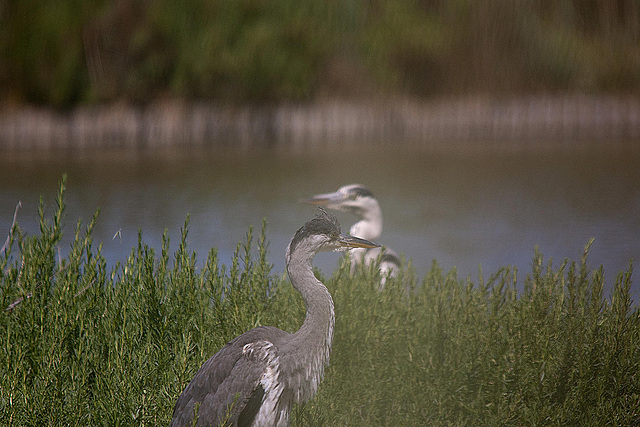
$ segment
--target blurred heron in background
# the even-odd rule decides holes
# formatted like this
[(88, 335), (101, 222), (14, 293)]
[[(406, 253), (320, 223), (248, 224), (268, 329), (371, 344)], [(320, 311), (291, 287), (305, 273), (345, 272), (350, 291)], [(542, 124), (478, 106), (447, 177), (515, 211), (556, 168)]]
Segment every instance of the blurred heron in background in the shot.
[[(368, 188), (359, 184), (349, 184), (341, 187), (335, 192), (316, 195), (303, 201), (307, 203), (326, 207), (330, 209), (353, 213), (360, 220), (350, 227), (350, 234), (368, 240), (377, 240), (381, 236), (383, 220), (379, 202)], [(387, 278), (397, 275), (401, 264), (398, 254), (394, 251), (388, 248), (377, 247), (372, 249), (355, 249), (349, 253), (352, 269), (352, 273), (359, 264), (369, 265), (376, 262), (381, 278), (381, 288), (385, 285)]]

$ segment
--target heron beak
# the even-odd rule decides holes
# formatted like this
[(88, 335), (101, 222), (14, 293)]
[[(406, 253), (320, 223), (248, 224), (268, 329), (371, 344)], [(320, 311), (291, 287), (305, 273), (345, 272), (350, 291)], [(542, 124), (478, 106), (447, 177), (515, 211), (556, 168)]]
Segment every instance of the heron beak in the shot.
[(322, 206), (326, 206), (331, 204), (338, 203), (342, 202), (343, 198), (340, 194), (336, 193), (327, 193), (323, 194), (319, 194), (307, 199), (302, 199), (301, 202), (314, 205)]
[(338, 241), (341, 246), (349, 248), (369, 248), (380, 247), (380, 245), (369, 241), (364, 239), (359, 238), (346, 234), (340, 234)]

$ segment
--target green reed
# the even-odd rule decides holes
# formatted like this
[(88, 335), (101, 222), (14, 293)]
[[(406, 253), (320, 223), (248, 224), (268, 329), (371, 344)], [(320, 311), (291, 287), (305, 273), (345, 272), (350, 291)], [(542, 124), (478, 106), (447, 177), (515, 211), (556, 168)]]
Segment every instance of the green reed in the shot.
[[(477, 283), (442, 270), (436, 262), (421, 281), (409, 265), (381, 291), (376, 272), (363, 268), (352, 277), (345, 261), (331, 277), (323, 277), (335, 300), (337, 322), (331, 362), (317, 396), (307, 404), (294, 407), (292, 425), (549, 425), (629, 425), (640, 422), (640, 314), (630, 298), (632, 267), (616, 276), (612, 293), (604, 296), (605, 276), (601, 269), (591, 271), (586, 268), (588, 245), (581, 260), (555, 266), (536, 251), (531, 272), (520, 283), (516, 270), (506, 267), (486, 278), (479, 271)], [(78, 222), (68, 256), (59, 256), (64, 209), (64, 179), (50, 220), (43, 202), (39, 210), (41, 234), (27, 237), (16, 225), (0, 255), (0, 423), (6, 425), (168, 425), (175, 400), (202, 363), (233, 337), (259, 324), (273, 325), (289, 331), (297, 330), (304, 317), (304, 305), (284, 276), (275, 275), (269, 262), (264, 223), (257, 239), (250, 227), (244, 242), (239, 243), (230, 266), (221, 264), (214, 248), (202, 262), (188, 248), (188, 218), (183, 227), (177, 251), (169, 253), (169, 237), (165, 234), (159, 253), (145, 244), (142, 233), (127, 259), (110, 269), (91, 236), (98, 214), (87, 225)]]

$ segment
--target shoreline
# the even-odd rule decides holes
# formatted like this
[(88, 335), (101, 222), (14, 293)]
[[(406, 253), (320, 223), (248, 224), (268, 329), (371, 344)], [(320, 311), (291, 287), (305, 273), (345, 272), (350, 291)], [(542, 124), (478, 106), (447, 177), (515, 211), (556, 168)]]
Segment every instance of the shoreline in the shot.
[(268, 147), (291, 151), (314, 149), (330, 150), (355, 147), (365, 142), (376, 145), (401, 144), (406, 147), (431, 149), (465, 147), (509, 149), (597, 146), (634, 147), (640, 140), (640, 97), (627, 96), (589, 96), (585, 95), (555, 96), (540, 95), (514, 98), (474, 98), (426, 101), (400, 100), (366, 102), (328, 101), (305, 104), (282, 103), (270, 106), (224, 106), (199, 102), (166, 102), (140, 107), (117, 104), (102, 106), (79, 107), (66, 112), (34, 107), (0, 108), (0, 152), (47, 150), (51, 151), (107, 149), (240, 148)]

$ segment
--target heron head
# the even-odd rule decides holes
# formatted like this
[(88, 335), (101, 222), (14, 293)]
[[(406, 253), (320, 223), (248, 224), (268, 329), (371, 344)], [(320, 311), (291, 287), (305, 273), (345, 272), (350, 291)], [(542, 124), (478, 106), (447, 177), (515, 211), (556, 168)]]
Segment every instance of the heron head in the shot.
[(306, 203), (320, 206), (324, 206), (331, 209), (350, 212), (360, 216), (366, 211), (373, 208), (378, 203), (373, 194), (367, 187), (359, 184), (350, 184), (339, 188), (336, 192), (320, 194), (314, 196), (308, 199), (302, 200)]
[(341, 232), (340, 225), (336, 217), (324, 209), (319, 207), (318, 214), (299, 229), (294, 236), (288, 248), (288, 253), (293, 253), (299, 245), (304, 244), (316, 252), (325, 251), (346, 251), (355, 248), (368, 248), (379, 247), (379, 245), (370, 241), (352, 236)]

